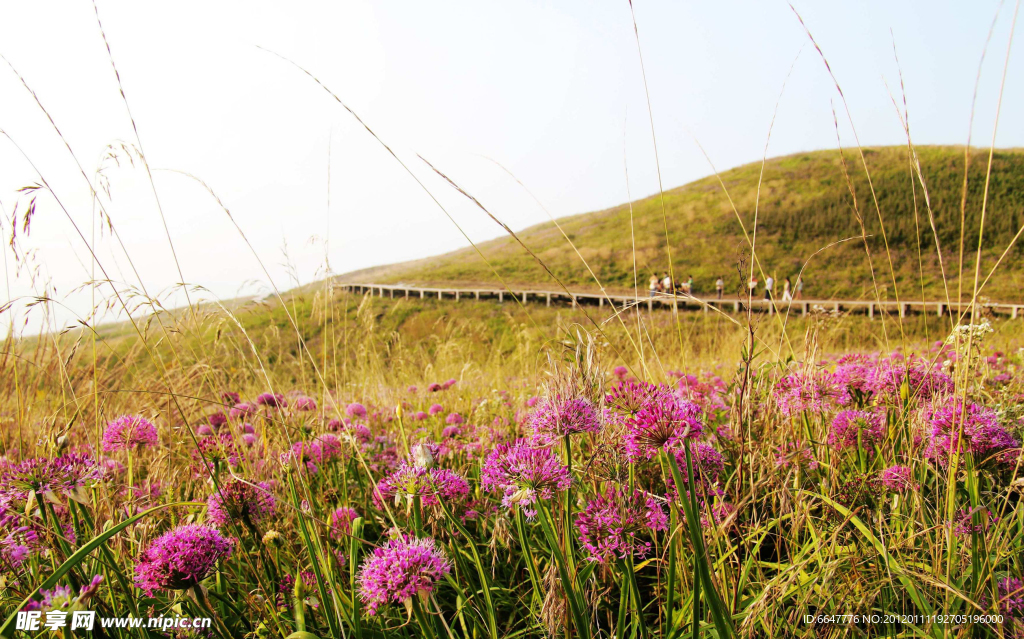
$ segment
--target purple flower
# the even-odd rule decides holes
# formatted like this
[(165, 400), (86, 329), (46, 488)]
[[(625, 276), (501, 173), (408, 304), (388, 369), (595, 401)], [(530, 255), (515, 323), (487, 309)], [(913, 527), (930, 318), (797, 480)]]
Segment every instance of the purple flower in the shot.
[(7, 464), (0, 474), (0, 512), (8, 510), (7, 505), (13, 506), (13, 510), (23, 510), (31, 494), (41, 496), (51, 492), (61, 495), (68, 495), (102, 478), (104, 469), (90, 457), (77, 453), (69, 453), (55, 458), (30, 458), (15, 464)]
[(882, 442), (885, 435), (884, 413), (880, 411), (843, 410), (836, 414), (832, 421), (828, 443), (840, 450), (848, 448), (856, 448), (860, 442), (869, 455), (873, 454), (873, 446)]
[(158, 441), (158, 436), (156, 428), (152, 423), (140, 416), (134, 415), (126, 415), (108, 423), (103, 434), (102, 445), (103, 452), (113, 452), (134, 449), (156, 445)]
[(257, 413), (256, 405), (246, 402), (236, 404), (229, 410), (229, 417), (234, 420), (247, 418), (247, 416), (254, 415)]
[[(990, 525), (1000, 519), (990, 511), (979, 506), (977, 509), (965, 508), (958, 510), (952, 523), (954, 533), (958, 536), (964, 537), (974, 534), (982, 534), (987, 531)], [(979, 523), (974, 523), (974, 516), (978, 515)]]
[(414, 394), (418, 392), (418, 388), (414, 385), (410, 385), (407, 389), (407, 392)]
[(358, 512), (351, 508), (345, 507), (340, 507), (331, 514), (329, 536), (336, 541), (346, 541), (351, 531), (352, 522), (359, 517)]
[(308, 412), (317, 410), (317, 402), (311, 397), (302, 396), (297, 398), (293, 401), (293, 408), (298, 411)]
[(736, 507), (732, 504), (722, 501), (718, 501), (712, 505), (709, 509), (705, 508), (705, 512), (701, 517), (701, 526), (705, 529), (711, 529), (720, 526), (729, 521), (729, 519), (736, 511)]
[(659, 393), (626, 420), (625, 452), (632, 459), (652, 459), (662, 449), (668, 450), (684, 438), (695, 439), (699, 437), (703, 430), (701, 409), (695, 403), (677, 398), (667, 393)]
[(561, 463), (550, 448), (534, 448), (528, 441), (521, 439), (511, 444), (500, 444), (486, 457), (481, 474), (481, 485), (488, 492), (503, 492), (502, 504), (510, 509), (518, 505), (523, 507), (526, 514), (531, 517), (535, 512), (530, 506), (540, 499), (550, 499), (554, 493), (567, 490), (572, 481), (567, 467)]
[(276, 500), (271, 492), (271, 485), (265, 482), (260, 482), (254, 485), (237, 479), (233, 479), (220, 485), (220, 490), (211, 494), (207, 501), (207, 517), (213, 523), (221, 527), (229, 525), (233, 519), (238, 520), (246, 526), (251, 528), (276, 515)]
[(920, 399), (926, 399), (939, 395), (952, 393), (954, 389), (953, 380), (946, 374), (923, 361), (909, 360), (902, 361), (894, 360), (878, 373), (877, 384), (878, 391), (893, 399), (916, 397)]
[(178, 527), (155, 539), (143, 552), (136, 567), (135, 584), (150, 595), (159, 590), (182, 590), (197, 585), (213, 571), (217, 562), (231, 555), (232, 541), (223, 537), (216, 528), (193, 524)]
[(446, 418), (445, 423), (451, 425), (455, 425), (463, 423), (464, 421), (463, 417), (458, 413), (450, 413)]
[(444, 408), (439, 404), (432, 404), (428, 410), (429, 414), (432, 416), (444, 411)]
[[(719, 477), (724, 471), (724, 460), (722, 454), (710, 444), (703, 442), (699, 442), (692, 446), (691, 451), (692, 470), (695, 482), (698, 486), (709, 487), (716, 483)], [(685, 450), (679, 449), (675, 453), (681, 476), (682, 481), (689, 482), (685, 464)]]
[(362, 419), (366, 417), (367, 411), (364, 405), (359, 403), (349, 403), (345, 410), (347, 417), (355, 419)]
[(223, 411), (217, 411), (210, 414), (208, 418), (210, 426), (215, 429), (218, 429), (226, 423), (228, 419)]
[(780, 380), (775, 390), (778, 404), (781, 413), (788, 416), (802, 412), (819, 413), (827, 410), (836, 405), (845, 405), (851, 400), (845, 387), (833, 374), (823, 370), (811, 369), (792, 372)]
[(999, 601), (999, 610), (1001, 614), (1007, 617), (1024, 617), (1024, 581), (1018, 578), (1012, 577), (1007, 577), (999, 581), (998, 585)]
[(207, 436), (213, 436), (214, 432), (213, 428), (207, 424), (201, 424), (196, 430), (196, 434), (202, 437)]
[(613, 375), (618, 378), (623, 380), (628, 373), (628, 368), (625, 366), (619, 365), (621, 366), (616, 366), (613, 370)]
[(392, 540), (374, 550), (373, 554), (364, 560), (359, 571), (358, 580), (360, 597), (366, 606), (368, 616), (374, 616), (381, 606), (391, 603), (405, 603), (415, 596), (428, 594), (433, 591), (436, 582), (451, 572), (451, 564), (431, 538), (408, 538)]
[(339, 460), (342, 455), (342, 444), (338, 437), (333, 434), (327, 433), (319, 435), (312, 440), (295, 442), (291, 447), (291, 454), (293, 458), (307, 464), (320, 464)]
[(996, 463), (1009, 464), (1015, 463), (1019, 452), (1019, 442), (998, 424), (998, 417), (995, 411), (972, 402), (965, 403), (959, 398), (954, 401), (942, 402), (925, 413), (931, 428), (929, 435), (930, 440), (925, 452), (926, 456), (935, 460), (942, 466), (946, 465), (951, 454), (957, 450), (961, 437), (965, 440), (961, 450), (971, 452), (981, 462), (993, 456)]
[(256, 400), (256, 405), (265, 406), (273, 408), (281, 408), (289, 406), (287, 402), (282, 394), (276, 394), (267, 392), (259, 395)]
[(410, 500), (416, 496), (421, 497), (421, 501), (424, 506), (438, 505), (442, 499), (446, 503), (463, 500), (469, 495), (469, 483), (459, 474), (447, 469), (429, 469), (423, 466), (403, 462), (398, 469), (378, 482), (373, 496), (376, 503), (383, 503), (393, 498), (397, 504), (401, 499)]
[(894, 465), (882, 470), (879, 476), (880, 483), (887, 489), (894, 492), (907, 492), (916, 488), (916, 484), (912, 479), (912, 470), (909, 466)]
[(427, 390), (429, 392), (438, 392), (445, 389), (443, 385), (435, 382), (428, 385)]
[(240, 395), (236, 392), (231, 392), (230, 391), (222, 393), (222, 399), (225, 403), (236, 404), (240, 403)]
[(634, 415), (643, 407), (650, 403), (658, 394), (668, 394), (668, 389), (646, 382), (641, 382), (633, 380), (622, 380), (615, 384), (606, 395), (606, 401), (609, 405), (622, 412)]
[(603, 563), (614, 561), (616, 557), (624, 559), (630, 557), (644, 558), (650, 550), (651, 543), (637, 537), (645, 533), (667, 529), (667, 519), (663, 508), (655, 498), (640, 491), (623, 491), (617, 486), (610, 486), (605, 492), (589, 502), (584, 510), (577, 514), (575, 521), (581, 544), (588, 554), (588, 560)]
[(598, 432), (601, 428), (601, 423), (593, 406), (588, 400), (581, 398), (564, 398), (556, 396), (543, 401), (533, 412), (530, 418), (530, 422), (536, 436), (542, 441), (548, 441), (576, 433)]
[(255, 434), (255, 429), (253, 425), (249, 423), (243, 423), (241, 429), (243, 433), (248, 434)]
[(457, 380), (453, 378), (446, 381), (442, 385), (444, 389), (448, 389), (455, 385), (457, 382)]

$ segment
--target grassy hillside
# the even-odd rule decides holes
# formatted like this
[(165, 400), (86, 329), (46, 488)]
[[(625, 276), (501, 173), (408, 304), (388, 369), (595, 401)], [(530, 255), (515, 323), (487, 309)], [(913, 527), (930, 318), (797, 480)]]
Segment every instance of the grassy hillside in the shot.
[[(882, 296), (894, 298), (892, 277), (868, 180), (856, 150), (845, 150), (845, 158), (856, 199), (851, 195), (838, 149), (805, 153), (771, 159), (765, 167), (758, 214), (757, 253), (763, 270), (779, 279), (794, 275), (811, 255), (836, 241), (861, 235), (856, 210), (862, 215)], [(679, 280), (692, 274), (698, 291), (710, 289), (720, 273), (735, 290), (745, 278), (750, 253), (738, 220), (717, 178), (712, 176), (666, 192), (664, 202), (674, 271)], [(910, 174), (906, 147), (883, 147), (864, 150), (889, 247), (899, 295), (904, 298), (926, 296), (935, 300), (944, 296), (939, 264), (921, 186)], [(629, 207), (624, 205), (566, 218), (558, 221), (606, 287), (628, 289), (633, 283)], [(952, 297), (956, 295), (964, 155), (964, 147), (918, 147)], [(983, 274), (989, 270), (1024, 222), (1024, 150), (1002, 148), (994, 156), (984, 230)], [(500, 281), (471, 247), (432, 258), (364, 270), (340, 276), (341, 281), (496, 284)], [(810, 261), (804, 276), (809, 297), (873, 297), (870, 271), (863, 242), (858, 239), (825, 249)], [(668, 271), (665, 224), (659, 195), (633, 203), (636, 262), (642, 287), (651, 273)], [(563, 282), (582, 288), (597, 287), (585, 267), (554, 225), (548, 222), (525, 230), (519, 236)], [(479, 245), (496, 271), (511, 284), (553, 285), (541, 266), (506, 236)], [(971, 290), (988, 151), (976, 149), (971, 154), (965, 229), (965, 290)], [(748, 231), (752, 230), (760, 162), (722, 172), (721, 177)], [(1020, 266), (1024, 248), (1018, 243), (982, 293), (989, 298), (1008, 301), (1024, 300), (1024, 275)]]

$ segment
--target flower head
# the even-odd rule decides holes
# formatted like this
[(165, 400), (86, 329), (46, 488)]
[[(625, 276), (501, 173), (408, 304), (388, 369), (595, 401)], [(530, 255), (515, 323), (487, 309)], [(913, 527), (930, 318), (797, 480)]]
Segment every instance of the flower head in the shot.
[[(996, 463), (1011, 464), (1016, 463), (1020, 445), (1015, 438), (999, 425), (997, 413), (993, 410), (972, 402), (965, 403), (958, 397), (955, 401), (945, 402), (931, 408), (926, 414), (931, 429), (929, 434), (930, 440), (925, 454), (943, 466), (947, 464), (950, 456), (959, 447), (963, 451), (968, 451), (981, 461), (991, 457)], [(959, 445), (962, 438), (963, 446)]]
[(311, 397), (301, 396), (294, 400), (292, 405), (295, 410), (304, 412), (315, 411), (317, 408), (317, 401)]
[(266, 392), (259, 395), (256, 400), (256, 404), (260, 406), (265, 406), (273, 408), (278, 408), (287, 407), (288, 405), (287, 401), (282, 394), (278, 394)]
[(249, 416), (257, 413), (257, 407), (253, 404), (246, 402), (240, 402), (242, 403), (237, 403), (229, 410), (229, 417), (232, 419), (243, 419)]
[(481, 475), (481, 484), (486, 491), (504, 493), (502, 504), (509, 508), (521, 505), (528, 517), (536, 513), (529, 507), (540, 499), (550, 499), (555, 492), (565, 491), (571, 484), (571, 477), (566, 466), (561, 463), (549, 447), (540, 448), (532, 447), (528, 441), (521, 439), (511, 444), (500, 444), (489, 454), (484, 463)]
[(886, 489), (893, 492), (906, 492), (916, 488), (912, 478), (912, 470), (909, 466), (894, 465), (883, 470), (879, 475), (879, 480)]
[(591, 402), (582, 398), (564, 398), (556, 396), (544, 401), (534, 410), (530, 417), (530, 422), (536, 436), (542, 441), (549, 441), (576, 433), (591, 433), (601, 431), (601, 422)]
[(125, 415), (107, 424), (103, 434), (102, 449), (106, 452), (111, 452), (134, 449), (156, 445), (158, 441), (157, 429), (152, 423), (140, 416), (134, 415)]
[(451, 565), (440, 548), (430, 538), (408, 538), (392, 540), (374, 550), (373, 554), (364, 561), (359, 571), (358, 580), (360, 598), (366, 604), (368, 616), (374, 616), (381, 607), (389, 603), (405, 603), (415, 596), (432, 592), (437, 581), (444, 578), (451, 570)]
[(135, 583), (143, 590), (151, 594), (158, 590), (183, 590), (198, 584), (212, 572), (217, 562), (231, 555), (232, 542), (224, 537), (216, 528), (193, 524), (178, 527), (155, 539), (143, 552), (136, 567)]
[(579, 539), (590, 561), (606, 563), (616, 558), (645, 557), (651, 548), (651, 543), (638, 537), (649, 531), (666, 530), (667, 519), (661, 504), (654, 498), (639, 491), (624, 491), (615, 485), (588, 503), (585, 509), (576, 516), (575, 523), (579, 533)]
[(358, 512), (352, 508), (344, 507), (340, 507), (331, 514), (329, 536), (337, 541), (346, 541), (352, 528), (352, 522), (359, 517)]
[(345, 410), (347, 417), (355, 419), (362, 419), (366, 417), (367, 411), (364, 405), (359, 403), (355, 402), (348, 404)]
[(438, 505), (442, 499), (446, 503), (465, 499), (469, 493), (469, 483), (459, 474), (451, 470), (438, 468), (429, 469), (424, 466), (403, 462), (398, 469), (380, 481), (375, 489), (374, 496), (375, 501), (384, 502), (393, 499), (397, 503), (403, 499), (409, 500), (419, 495), (424, 506)]
[(211, 494), (207, 501), (207, 516), (210, 521), (221, 527), (227, 526), (235, 518), (248, 527), (253, 526), (273, 517), (276, 512), (276, 500), (271, 492), (271, 485), (263, 481), (255, 485), (242, 481), (233, 479), (220, 485), (220, 490)]
[(873, 446), (884, 439), (885, 432), (884, 413), (880, 411), (844, 410), (836, 414), (832, 421), (828, 442), (831, 445), (839, 449), (856, 448), (859, 441), (870, 455), (874, 450)]
[(684, 438), (695, 439), (699, 437), (703, 429), (701, 409), (695, 403), (685, 400), (681, 400), (668, 393), (659, 393), (626, 420), (626, 435), (625, 448), (627, 455), (634, 459), (639, 458), (651, 459), (662, 449), (669, 450)]
[(776, 390), (777, 400), (780, 411), (785, 415), (793, 415), (801, 412), (820, 413), (836, 405), (846, 405), (850, 399), (847, 389), (834, 374), (823, 370), (810, 369), (793, 372), (779, 380)]

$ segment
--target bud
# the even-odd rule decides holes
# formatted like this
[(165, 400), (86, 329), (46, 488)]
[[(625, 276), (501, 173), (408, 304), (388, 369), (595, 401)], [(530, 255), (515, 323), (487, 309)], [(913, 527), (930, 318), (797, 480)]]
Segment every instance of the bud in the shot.
[(433, 456), (429, 448), (423, 444), (420, 443), (413, 446), (411, 452), (414, 463), (418, 466), (429, 469), (433, 466)]
[(262, 536), (262, 544), (269, 546), (276, 546), (280, 541), (281, 536), (279, 532), (275, 530), (269, 530)]

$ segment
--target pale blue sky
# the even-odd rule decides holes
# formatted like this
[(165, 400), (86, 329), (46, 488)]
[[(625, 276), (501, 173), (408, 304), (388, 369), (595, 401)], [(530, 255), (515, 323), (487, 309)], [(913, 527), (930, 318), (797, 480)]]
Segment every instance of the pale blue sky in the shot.
[[(625, 157), (634, 198), (658, 190), (644, 90), (627, 0), (585, 2), (233, 2), (97, 0), (150, 165), (188, 171), (204, 178), (229, 206), (281, 288), (289, 285), (281, 249), (286, 242), (299, 281), (311, 281), (322, 271), (327, 233), (334, 272), (437, 254), (466, 244), (460, 233), (402, 169), (326, 94), (295, 68), (256, 47), (271, 48), (308, 68), (358, 112), (424, 181), (475, 241), (497, 236), (500, 229), (431, 174), (415, 155), (423, 154), (517, 229), (545, 220), (547, 215), (490, 158), (511, 169), (556, 216), (603, 208), (626, 201)], [(706, 175), (711, 170), (693, 140), (696, 135), (720, 170), (760, 159), (782, 81), (800, 52), (782, 99), (768, 155), (836, 146), (831, 103), (839, 110), (843, 144), (854, 144), (835, 88), (787, 2), (707, 2), (638, 0), (635, 5), (666, 189)], [(986, 35), (1000, 3), (976, 0), (969, 2), (795, 2), (844, 88), (862, 144), (901, 144), (906, 142), (886, 87), (901, 91), (892, 46), (894, 37), (907, 89), (912, 133), (917, 144), (964, 144), (973, 87)], [(66, 0), (0, 4), (0, 50), (33, 86), (90, 174), (99, 167), (104, 146), (116, 140), (134, 140), (89, 3)], [(185, 279), (226, 297), (259, 290), (266, 277), (227, 219), (197, 185), (176, 174), (157, 171), (156, 182)], [(42, 170), (87, 235), (92, 214), (87, 187), (43, 116), (12, 73), (0, 67), (0, 127), (11, 134)], [(113, 197), (108, 208), (142, 280), (152, 293), (179, 281), (144, 173), (124, 167), (108, 171)], [(41, 197), (31, 236), (23, 241), (61, 297), (88, 278), (88, 254), (69, 223), (47, 197)], [(989, 144), (1014, 5), (1003, 5), (984, 67), (974, 128), (975, 144)], [(1011, 54), (997, 145), (1024, 146), (1023, 42)], [(0, 140), (0, 201), (10, 216), (17, 189), (37, 178), (9, 143)], [(138, 285), (123, 251), (104, 236), (97, 251), (113, 277)], [(11, 281), (12, 297), (32, 291), (25, 275)], [(70, 308), (87, 313), (87, 301), (80, 295), (68, 298)], [(331, 158), (331, 210), (327, 208), (328, 140)]]

